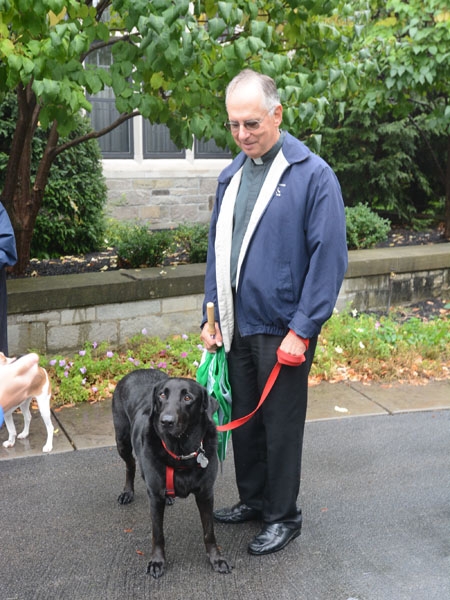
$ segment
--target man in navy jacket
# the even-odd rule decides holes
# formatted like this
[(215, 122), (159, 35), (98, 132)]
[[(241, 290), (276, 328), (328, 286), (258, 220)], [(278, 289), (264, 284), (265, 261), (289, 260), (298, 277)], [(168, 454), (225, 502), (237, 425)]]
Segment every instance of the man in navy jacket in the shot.
[(266, 401), (249, 422), (233, 431), (235, 470), (239, 501), (232, 507), (215, 511), (215, 517), (219, 522), (236, 523), (257, 519), (262, 521), (262, 529), (247, 547), (250, 553), (260, 555), (280, 550), (301, 533), (302, 515), (296, 501), (299, 493), (304, 424), (306, 419), (308, 377), (319, 332), (324, 322), (331, 316), (347, 266), (345, 215), (339, 183), (329, 165), (287, 132), (280, 130), (283, 111), (273, 79), (246, 69), (230, 82), (226, 92), (227, 126), (242, 151), (220, 175), (210, 228), (205, 285), (205, 302), (214, 302), (216, 309), (216, 331), (213, 337), (208, 332), (205, 311), (201, 336), (206, 349), (210, 351), (223, 344), (227, 353), (232, 399), (232, 419), (239, 418), (251, 412), (257, 405), (267, 379), (276, 361), (278, 347), (299, 362), (304, 354), (305, 361), (299, 366), (283, 366)]
[(6, 277), (6, 266), (11, 266), (15, 264), (17, 259), (16, 247), (14, 233), (9, 217), (4, 206), (0, 202), (0, 351), (8, 356), (7, 325), (7, 300)]

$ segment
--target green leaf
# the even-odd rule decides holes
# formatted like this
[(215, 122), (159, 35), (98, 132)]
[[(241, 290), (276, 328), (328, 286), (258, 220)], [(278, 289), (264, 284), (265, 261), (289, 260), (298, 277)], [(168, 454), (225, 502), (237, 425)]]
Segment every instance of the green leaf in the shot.
[(220, 37), (223, 33), (227, 27), (225, 21), (221, 18), (213, 18), (208, 20), (208, 33), (212, 39), (216, 39)]

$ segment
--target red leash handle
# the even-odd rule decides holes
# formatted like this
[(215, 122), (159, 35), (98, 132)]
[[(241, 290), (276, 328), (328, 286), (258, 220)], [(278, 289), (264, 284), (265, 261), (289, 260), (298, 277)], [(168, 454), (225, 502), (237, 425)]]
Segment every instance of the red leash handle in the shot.
[(232, 430), (246, 423), (259, 409), (266, 399), (272, 388), (278, 376), (282, 365), (290, 366), (294, 367), (299, 366), (306, 360), (304, 354), (300, 355), (292, 355), (278, 348), (277, 351), (277, 361), (272, 370), (268, 378), (257, 407), (250, 413), (227, 424), (217, 426), (217, 431), (222, 432)]

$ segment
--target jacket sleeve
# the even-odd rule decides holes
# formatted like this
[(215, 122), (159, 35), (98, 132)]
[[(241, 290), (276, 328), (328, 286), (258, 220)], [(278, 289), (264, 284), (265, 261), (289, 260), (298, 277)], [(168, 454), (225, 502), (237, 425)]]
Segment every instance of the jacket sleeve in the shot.
[(13, 266), (17, 261), (17, 254), (14, 233), (9, 217), (4, 207), (0, 202), (0, 268), (4, 268), (6, 266)]
[(327, 165), (321, 172), (318, 178), (314, 193), (310, 199), (307, 211), (306, 240), (309, 257), (309, 265), (305, 278), (298, 306), (289, 326), (293, 330), (299, 335), (305, 338), (310, 338), (318, 334), (322, 326), (331, 316), (347, 269), (348, 257), (346, 234), (345, 212), (339, 183), (333, 171)]

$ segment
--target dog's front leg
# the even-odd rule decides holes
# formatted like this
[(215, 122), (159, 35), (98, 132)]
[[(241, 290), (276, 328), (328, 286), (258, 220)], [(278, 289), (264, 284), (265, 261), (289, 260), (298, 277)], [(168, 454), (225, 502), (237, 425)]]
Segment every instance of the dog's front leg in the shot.
[(165, 498), (155, 497), (152, 495), (150, 498), (151, 516), (152, 528), (152, 549), (151, 558), (148, 564), (147, 573), (151, 574), (155, 579), (160, 577), (164, 574), (165, 564), (165, 542), (163, 529), (165, 505), (166, 505)]
[(220, 573), (230, 573), (232, 568), (227, 559), (222, 555), (216, 542), (213, 517), (213, 497), (202, 498), (201, 495), (196, 495), (196, 502), (199, 511), (203, 529), (205, 548), (213, 570)]

